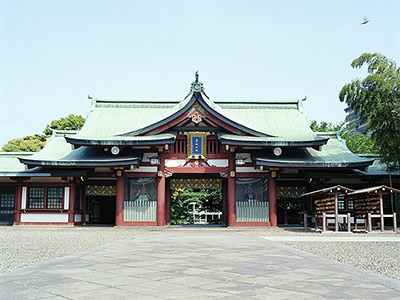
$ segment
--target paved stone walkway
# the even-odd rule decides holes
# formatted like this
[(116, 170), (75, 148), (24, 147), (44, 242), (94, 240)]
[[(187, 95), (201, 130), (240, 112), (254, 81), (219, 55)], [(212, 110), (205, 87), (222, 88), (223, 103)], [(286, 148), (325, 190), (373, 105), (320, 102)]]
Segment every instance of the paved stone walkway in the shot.
[(189, 231), (148, 231), (133, 238), (94, 248), (69, 256), (14, 271), (0, 276), (0, 299), (144, 299), (318, 299), (400, 299), (400, 282), (383, 276), (320, 258), (276, 243), (248, 232), (238, 232), (230, 230), (213, 231), (207, 230), (191, 230)]

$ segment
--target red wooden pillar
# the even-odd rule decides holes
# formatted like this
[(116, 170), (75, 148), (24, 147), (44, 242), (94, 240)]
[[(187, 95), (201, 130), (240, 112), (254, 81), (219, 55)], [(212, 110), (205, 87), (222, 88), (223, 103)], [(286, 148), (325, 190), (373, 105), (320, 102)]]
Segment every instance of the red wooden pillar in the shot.
[(15, 203), (14, 208), (15, 206), (14, 213), (14, 225), (19, 224), (21, 220), (21, 212), (20, 212), (22, 200), (22, 184), (20, 183), (18, 183), (16, 187), (15, 196)]
[(166, 201), (165, 218), (165, 224), (170, 224), (170, 209), (171, 205), (170, 192), (170, 180), (166, 181), (166, 196), (165, 194)]
[(227, 185), (225, 179), (222, 179), (222, 223), (225, 225), (227, 225), (227, 187), (226, 189)]
[(235, 172), (234, 153), (230, 151), (229, 162), (229, 172), (227, 182), (228, 188), (227, 186), (228, 192), (227, 191), (228, 200), (228, 226), (234, 226), (236, 222), (236, 181)]
[(116, 188), (116, 211), (115, 226), (123, 226), (124, 218), (123, 219), (124, 208), (125, 188), (125, 177), (123, 176), (119, 176), (117, 177)]
[(81, 193), (82, 205), (81, 207), (82, 211), (82, 224), (85, 225), (86, 225), (86, 200), (86, 186), (84, 185), (83, 184)]
[(166, 190), (165, 183), (164, 166), (165, 161), (164, 160), (164, 154), (162, 151), (160, 154), (160, 165), (158, 166), (157, 183), (157, 226), (164, 226), (165, 224), (165, 188)]
[(76, 192), (76, 184), (74, 183), (72, 183), (68, 186), (70, 187), (69, 198), (68, 218), (68, 224), (73, 225), (74, 223), (75, 202)]
[(270, 175), (269, 177), (268, 184), (269, 204), (269, 217), (271, 226), (276, 227), (277, 225), (277, 203), (276, 184), (276, 178)]

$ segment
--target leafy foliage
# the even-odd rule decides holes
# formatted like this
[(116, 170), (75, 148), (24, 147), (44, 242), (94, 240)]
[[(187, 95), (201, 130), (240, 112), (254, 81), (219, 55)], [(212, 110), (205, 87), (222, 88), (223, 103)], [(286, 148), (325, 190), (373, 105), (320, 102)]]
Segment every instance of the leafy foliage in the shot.
[(172, 191), (171, 200), (171, 223), (176, 225), (181, 224), (192, 224), (194, 221), (192, 217), (190, 203), (194, 202), (200, 210), (206, 210), (210, 212), (215, 212), (222, 211), (222, 194), (221, 190), (215, 189), (203, 189), (199, 191), (193, 191), (193, 189), (176, 189)]
[(36, 152), (41, 150), (44, 146), (46, 142), (46, 138), (49, 136), (44, 135), (36, 134), (34, 135), (26, 136), (23, 138), (19, 138), (10, 140), (7, 144), (3, 146), (2, 150), (6, 152)]
[(370, 136), (361, 134), (360, 132), (350, 132), (346, 129), (341, 135), (341, 139), (342, 137), (346, 141), (346, 145), (351, 152), (358, 154), (373, 154), (378, 153), (378, 151), (375, 145)]
[(350, 127), (344, 127), (346, 121), (342, 121), (335, 124), (328, 122), (322, 121), (318, 122), (314, 119), (310, 124), (311, 129), (315, 132), (334, 132), (341, 131), (340, 137), (346, 141), (346, 145), (351, 152), (358, 154), (374, 154), (378, 153), (378, 150), (370, 136), (359, 133), (354, 131), (352, 133)]
[(47, 135), (51, 135), (52, 134), (52, 130), (50, 129), (63, 130), (80, 130), (84, 124), (85, 120), (81, 115), (77, 115), (71, 114), (67, 116), (69, 117), (61, 117), (60, 119), (51, 121), (51, 123), (47, 125), (43, 133)]
[(64, 130), (77, 130), (81, 129), (85, 121), (85, 119), (80, 115), (75, 115), (71, 114), (67, 117), (63, 117), (57, 120), (53, 120), (49, 125), (48, 123), (43, 133), (45, 134), (37, 134), (14, 139), (10, 140), (7, 144), (2, 147), (2, 151), (7, 152), (38, 152), (45, 146), (46, 140), (52, 133), (51, 129)]
[(331, 122), (320, 121), (319, 124), (316, 120), (312, 120), (310, 124), (311, 129), (315, 132), (325, 132), (338, 131), (342, 129), (345, 123), (344, 121), (339, 122), (335, 124), (329, 123)]
[(387, 164), (390, 170), (400, 170), (400, 164), (400, 69), (396, 66), (395, 62), (378, 53), (364, 53), (353, 61), (351, 65), (354, 68), (360, 68), (366, 64), (368, 75), (363, 79), (358, 78), (345, 85), (341, 90), (339, 94), (340, 101), (345, 102), (359, 115), (360, 121), (368, 123), (368, 127), (372, 132), (371, 137), (379, 152), (383, 163)]

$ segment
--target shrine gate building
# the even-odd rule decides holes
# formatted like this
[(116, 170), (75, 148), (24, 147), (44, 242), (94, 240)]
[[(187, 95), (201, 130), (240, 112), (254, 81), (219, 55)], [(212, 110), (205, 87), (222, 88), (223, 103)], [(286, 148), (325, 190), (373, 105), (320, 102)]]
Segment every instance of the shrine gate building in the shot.
[[(114, 100), (92, 99), (92, 106), (83, 128), (76, 132), (55, 130), (43, 150), (37, 153), (3, 153), (0, 158), (0, 185), (1, 197), (9, 201), (9, 214), (3, 213), (14, 225), (53, 224), (77, 225), (93, 222), (112, 224), (116, 226), (163, 226), (170, 223), (171, 189), (182, 187), (195, 187), (200, 188), (217, 187), (221, 189), (223, 197), (222, 222), (228, 226), (278, 226), (278, 215), (277, 198), (287, 196), (298, 196), (310, 190), (311, 180), (307, 172), (342, 172), (362, 171), (372, 163), (372, 159), (359, 157), (348, 150), (344, 142), (334, 133), (316, 133), (311, 130), (307, 119), (302, 110), (303, 100), (286, 101), (255, 101), (211, 100), (205, 92), (203, 84), (196, 77), (189, 94), (181, 101)], [(1, 209), (7, 212), (7, 203)]]

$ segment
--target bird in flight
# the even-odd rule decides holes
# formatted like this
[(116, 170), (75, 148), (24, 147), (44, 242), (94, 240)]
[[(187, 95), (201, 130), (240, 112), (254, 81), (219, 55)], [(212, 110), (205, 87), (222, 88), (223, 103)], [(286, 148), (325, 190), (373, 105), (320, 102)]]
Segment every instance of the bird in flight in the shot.
[(369, 21), (367, 18), (367, 16), (364, 16), (363, 21), (360, 25), (366, 25)]

